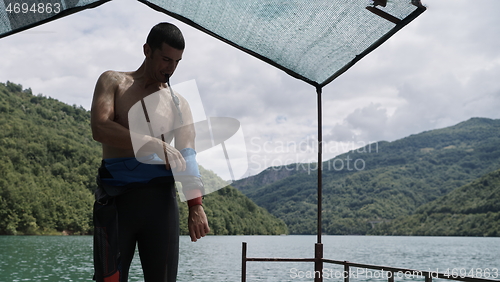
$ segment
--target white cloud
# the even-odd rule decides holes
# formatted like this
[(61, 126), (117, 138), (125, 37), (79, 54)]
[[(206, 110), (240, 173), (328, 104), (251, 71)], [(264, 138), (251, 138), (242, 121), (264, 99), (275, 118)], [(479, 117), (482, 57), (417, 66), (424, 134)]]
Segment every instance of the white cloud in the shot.
[(326, 134), (324, 138), (325, 142), (332, 141), (353, 141), (368, 140), (369, 137), (372, 140), (381, 140), (385, 139), (385, 131), (387, 128), (388, 115), (386, 109), (381, 107), (381, 104), (371, 104), (362, 108), (358, 108), (353, 112), (347, 116), (342, 124), (338, 124), (333, 127), (330, 134)]

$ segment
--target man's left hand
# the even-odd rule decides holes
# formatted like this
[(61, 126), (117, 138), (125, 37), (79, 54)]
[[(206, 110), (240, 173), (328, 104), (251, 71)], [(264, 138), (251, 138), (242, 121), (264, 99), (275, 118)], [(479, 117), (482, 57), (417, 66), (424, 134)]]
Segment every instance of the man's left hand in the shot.
[(202, 206), (200, 205), (196, 205), (189, 208), (188, 227), (192, 243), (196, 241), (211, 231), (208, 225), (208, 221), (206, 215)]

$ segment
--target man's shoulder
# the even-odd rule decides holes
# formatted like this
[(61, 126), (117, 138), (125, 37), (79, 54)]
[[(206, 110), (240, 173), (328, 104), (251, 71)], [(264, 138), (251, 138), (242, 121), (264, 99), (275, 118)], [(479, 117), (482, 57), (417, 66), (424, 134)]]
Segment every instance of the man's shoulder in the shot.
[(107, 70), (100, 75), (99, 80), (100, 80), (106, 83), (114, 84), (118, 85), (121, 84), (129, 79), (130, 79), (130, 73), (128, 72), (124, 72), (111, 70)]
[(102, 73), (99, 77), (96, 86), (95, 90), (94, 95), (105, 95), (116, 94), (124, 91), (128, 86), (132, 84), (132, 79), (130, 73), (109, 70)]

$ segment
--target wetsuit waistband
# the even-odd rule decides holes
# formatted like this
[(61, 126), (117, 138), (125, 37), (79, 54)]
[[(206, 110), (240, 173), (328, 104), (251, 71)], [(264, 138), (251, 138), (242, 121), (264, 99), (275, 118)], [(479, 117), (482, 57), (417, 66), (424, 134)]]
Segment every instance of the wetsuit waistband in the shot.
[(172, 177), (173, 175), (171, 170), (167, 170), (164, 161), (155, 154), (139, 158), (132, 157), (120, 158), (111, 158), (103, 159), (101, 166), (99, 169), (99, 179), (103, 184), (115, 186), (124, 186), (131, 183), (148, 183), (155, 178), (164, 177)]

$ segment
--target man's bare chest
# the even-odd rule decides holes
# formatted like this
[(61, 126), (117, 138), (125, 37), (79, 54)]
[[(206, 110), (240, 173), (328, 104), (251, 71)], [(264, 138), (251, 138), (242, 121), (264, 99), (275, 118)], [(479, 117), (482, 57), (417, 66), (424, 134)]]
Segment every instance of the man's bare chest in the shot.
[[(127, 128), (129, 128), (130, 119), (141, 119), (145, 118), (152, 119), (152, 122), (164, 124), (165, 128), (173, 128), (175, 123), (175, 115), (174, 108), (175, 106), (170, 96), (170, 93), (165, 89), (152, 92), (153, 91), (142, 91), (135, 89), (126, 89), (115, 94), (115, 121), (121, 124)], [(141, 109), (136, 111), (132, 115), (130, 111), (132, 107)]]

